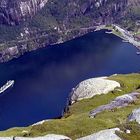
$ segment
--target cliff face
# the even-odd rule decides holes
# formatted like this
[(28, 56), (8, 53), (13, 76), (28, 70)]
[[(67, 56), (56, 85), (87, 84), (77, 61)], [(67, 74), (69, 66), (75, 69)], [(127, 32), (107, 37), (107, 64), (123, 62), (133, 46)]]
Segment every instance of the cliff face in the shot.
[[(119, 14), (123, 12), (125, 7), (126, 7), (128, 0), (114, 0), (116, 1), (108, 0), (86, 0), (88, 1), (82, 0), (65, 0), (59, 1), (54, 0), (52, 1), (50, 0), (50, 2), (53, 2), (58, 4), (58, 9), (60, 4), (65, 6), (64, 8), (63, 6), (64, 10), (66, 6), (67, 7), (68, 11), (67, 12), (67, 16), (70, 18), (76, 15), (86, 15), (90, 14), (93, 15), (93, 19), (96, 19), (95, 22), (106, 22), (108, 23), (114, 19), (116, 19)], [(9, 25), (18, 24), (21, 20), (25, 20), (27, 17), (31, 17), (37, 13), (48, 1), (49, 0), (0, 0), (0, 22), (6, 24), (11, 24)], [(58, 13), (61, 12), (62, 9), (59, 9)]]
[(31, 17), (39, 10), (46, 4), (48, 0), (0, 0), (0, 23), (8, 24), (12, 25), (14, 24), (18, 24), (21, 20), (26, 18), (27, 17)]
[(90, 17), (93, 21), (93, 23), (100, 24), (109, 24), (113, 22), (125, 14), (125, 8), (127, 7), (128, 1), (128, 0), (110, 0), (92, 0), (84, 1), (80, 2), (80, 0), (75, 2), (72, 1), (74, 0), (71, 0), (71, 4), (70, 7), (73, 3), (73, 8), (74, 10), (70, 12), (71, 14), (69, 15), (76, 15), (78, 12), (78, 17), (79, 15), (79, 14)]

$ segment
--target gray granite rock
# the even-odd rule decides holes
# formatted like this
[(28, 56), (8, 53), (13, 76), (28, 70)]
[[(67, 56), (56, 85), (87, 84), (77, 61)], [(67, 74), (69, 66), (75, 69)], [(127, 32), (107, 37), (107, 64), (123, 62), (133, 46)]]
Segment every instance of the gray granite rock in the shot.
[(135, 121), (140, 124), (140, 108), (134, 110), (133, 109), (132, 114), (129, 115), (128, 120), (131, 121)]
[(71, 102), (73, 103), (79, 100), (80, 100), (93, 97), (93, 96), (102, 94), (106, 94), (111, 91), (115, 89), (116, 87), (120, 87), (120, 84), (117, 82), (112, 80), (108, 80), (107, 77), (101, 77), (97, 78), (92, 78), (84, 81), (80, 83), (77, 87), (72, 90), (71, 95)]
[(13, 137), (0, 137), (0, 140), (13, 140)]
[(127, 106), (131, 103), (133, 103), (136, 99), (137, 101), (139, 94), (140, 96), (140, 93), (136, 92), (132, 92), (134, 93), (131, 93), (120, 96), (116, 98), (108, 104), (100, 106), (90, 112), (89, 115), (90, 117), (94, 118), (97, 114), (102, 112), (106, 110), (111, 110), (115, 108), (119, 108)]
[[(31, 138), (20, 137), (16, 137), (15, 140), (72, 140), (70, 138), (62, 135), (48, 134), (49, 135), (39, 137)], [(1, 140), (1, 139), (0, 138), (0, 140)], [(10, 140), (10, 139), (9, 138), (9, 140)]]
[(121, 138), (116, 135), (115, 132), (116, 131), (120, 131), (120, 129), (118, 128), (112, 128), (114, 129), (109, 129), (103, 130), (88, 136), (82, 138), (76, 139), (79, 140), (121, 140)]

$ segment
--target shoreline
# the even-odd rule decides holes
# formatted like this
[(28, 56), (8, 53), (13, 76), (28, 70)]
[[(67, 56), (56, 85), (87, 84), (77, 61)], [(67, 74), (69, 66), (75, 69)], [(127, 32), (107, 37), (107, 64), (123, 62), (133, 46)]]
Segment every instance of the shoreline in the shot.
[[(59, 34), (59, 37), (55, 40), (52, 42), (48, 41), (50, 40), (45, 40), (45, 42), (39, 43), (36, 42), (36, 46), (34, 43), (35, 46), (30, 48), (26, 43), (21, 45), (18, 41), (16, 46), (12, 46), (8, 48), (4, 48), (0, 50), (0, 63), (3, 63), (8, 62), (13, 59), (16, 58), (17, 58), (23, 55), (27, 52), (29, 52), (37, 50), (41, 48), (46, 48), (51, 45), (54, 45), (64, 43), (71, 40), (85, 35), (89, 33), (98, 31), (103, 30), (110, 30), (105, 32), (109, 34), (115, 34), (113, 35), (117, 36), (123, 40), (123, 42), (127, 42), (135, 46), (138, 50), (136, 53), (138, 56), (140, 53), (140, 41), (135, 40), (134, 34), (130, 32), (125, 29), (124, 29), (118, 25), (114, 24), (110, 24), (112, 25), (106, 25), (92, 26), (84, 28), (80, 28), (77, 30), (73, 29), (66, 31), (66, 36), (67, 37), (62, 36), (62, 34)], [(71, 36), (67, 36), (69, 34), (67, 33), (72, 33)], [(77, 33), (74, 33), (75, 32)], [(50, 36), (51, 38), (51, 35)]]
[[(60, 31), (58, 32), (56, 31), (49, 35), (47, 34), (42, 36), (38, 38), (32, 38), (29, 40), (17, 40), (11, 41), (4, 43), (0, 43), (0, 63), (4, 63), (19, 57), (25, 54), (26, 53), (30, 52), (35, 51), (42, 48), (48, 48), (46, 47), (51, 46), (61, 44), (66, 42), (77, 38), (85, 35), (91, 32), (94, 32), (97, 26), (92, 26), (94, 27), (91, 27), (75, 29), (68, 30), (64, 32)], [(2, 45), (6, 45), (6, 46), (6, 48), (2, 47)], [(41, 39), (43, 39), (43, 42), (40, 42)], [(55, 37), (53, 36), (54, 34), (56, 35)], [(64, 35), (65, 33), (65, 37)], [(9, 44), (7, 45), (5, 44)]]
[(115, 34), (113, 35), (117, 36), (122, 39), (123, 42), (126, 42), (131, 44), (135, 46), (139, 51), (136, 53), (140, 53), (140, 41), (135, 40), (134, 34), (131, 33), (125, 29), (124, 29), (118, 25), (114, 24), (110, 25), (108, 28), (106, 25), (102, 25), (98, 27), (97, 28), (95, 31), (99, 31), (104, 29), (111, 30), (106, 32), (108, 34)]

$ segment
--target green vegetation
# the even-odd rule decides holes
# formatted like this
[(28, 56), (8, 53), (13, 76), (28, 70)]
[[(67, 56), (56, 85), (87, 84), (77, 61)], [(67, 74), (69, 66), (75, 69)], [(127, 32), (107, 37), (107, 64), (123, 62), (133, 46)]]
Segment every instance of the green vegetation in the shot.
[(17, 26), (16, 28), (12, 26), (7, 27), (6, 25), (0, 25), (0, 42), (2, 42), (8, 40), (15, 40), (18, 35), (19, 35), (20, 31), (20, 26)]
[(138, 0), (128, 0), (131, 1), (131, 7), (126, 9), (128, 10), (125, 12), (127, 12), (126, 16), (125, 16), (118, 21), (118, 25), (119, 24), (127, 29), (127, 30), (135, 32), (138, 32), (140, 28), (140, 24), (137, 24), (138, 21), (139, 23), (140, 17), (140, 8), (139, 8), (140, 6)]
[[(108, 103), (116, 97), (139, 89), (140, 87), (140, 74), (131, 74), (127, 75), (122, 75), (112, 76), (108, 79), (112, 79), (117, 81), (120, 82), (122, 91), (115, 90), (106, 95), (102, 95), (93, 97), (93, 98), (80, 101), (76, 103), (71, 106), (69, 112), (65, 114), (65, 115), (62, 119), (58, 119), (50, 121), (48, 121), (44, 123), (39, 125), (22, 128), (13, 128), (6, 131), (0, 132), (0, 136), (12, 136), (10, 135), (19, 136), (37, 136), (44, 135), (52, 133), (59, 134), (67, 135), (73, 139), (88, 135), (103, 129), (118, 127), (122, 128), (122, 127), (127, 121), (127, 117), (131, 112), (134, 109), (140, 106), (140, 100), (134, 103), (129, 105), (129, 106), (124, 108), (116, 109), (113, 111), (105, 111), (97, 115), (97, 117), (93, 119), (88, 117), (90, 111), (95, 108), (101, 105), (107, 104)], [(127, 134), (123, 134), (119, 133), (120, 136), (126, 138), (125, 140), (130, 140), (129, 138), (127, 139)], [(139, 128), (140, 126), (139, 125), (136, 125), (136, 128), (134, 126), (134, 133), (138, 126)], [(28, 131), (28, 133), (22, 133), (23, 129)], [(135, 139), (133, 140), (137, 140), (139, 139)]]
[[(140, 134), (139, 136), (140, 132), (140, 125), (138, 123), (134, 122), (128, 122), (124, 124), (122, 124), (119, 126), (122, 132), (117, 132), (117, 135), (123, 139), (124, 140), (139, 140), (140, 138)], [(129, 130), (132, 132), (129, 134), (124, 133), (128, 130)]]

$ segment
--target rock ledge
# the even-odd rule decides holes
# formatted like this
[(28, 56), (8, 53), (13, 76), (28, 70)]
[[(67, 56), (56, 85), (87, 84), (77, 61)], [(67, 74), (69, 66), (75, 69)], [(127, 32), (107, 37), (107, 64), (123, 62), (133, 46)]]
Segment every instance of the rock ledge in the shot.
[(128, 118), (129, 121), (135, 121), (140, 124), (140, 108), (133, 110), (131, 115), (130, 113), (130, 116)]
[(116, 87), (120, 87), (120, 84), (117, 82), (112, 80), (108, 80), (107, 77), (101, 77), (97, 78), (93, 78), (86, 80), (82, 82), (73, 89), (71, 93), (71, 102), (73, 103), (79, 100), (85, 99), (87, 98), (91, 98), (96, 95), (105, 94), (109, 93), (109, 92), (114, 90)]
[(112, 128), (114, 129), (109, 129), (103, 130), (88, 136), (82, 138), (76, 139), (79, 140), (121, 140), (121, 138), (116, 135), (115, 132), (116, 131), (120, 131), (120, 129), (118, 128)]

